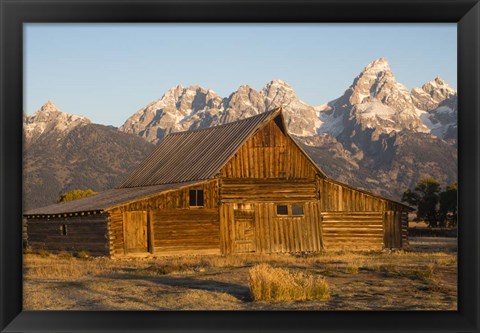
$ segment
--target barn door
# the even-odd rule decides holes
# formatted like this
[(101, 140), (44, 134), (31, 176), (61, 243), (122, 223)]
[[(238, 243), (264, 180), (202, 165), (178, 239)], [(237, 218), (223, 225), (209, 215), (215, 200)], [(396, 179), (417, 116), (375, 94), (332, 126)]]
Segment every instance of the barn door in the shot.
[(125, 253), (139, 253), (148, 251), (147, 220), (147, 211), (134, 211), (130, 212), (124, 212), (124, 235)]
[(233, 250), (235, 253), (256, 252), (255, 239), (255, 217), (254, 210), (234, 210), (234, 233)]

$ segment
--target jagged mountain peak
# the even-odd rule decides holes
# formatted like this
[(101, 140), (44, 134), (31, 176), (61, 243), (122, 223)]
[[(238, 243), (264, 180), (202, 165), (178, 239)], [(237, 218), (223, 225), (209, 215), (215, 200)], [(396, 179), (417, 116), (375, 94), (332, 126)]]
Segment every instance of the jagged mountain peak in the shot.
[(366, 66), (362, 72), (382, 72), (391, 71), (390, 66), (390, 65), (387, 59), (383, 57), (373, 61)]
[(77, 126), (80, 125), (85, 125), (91, 123), (89, 119), (83, 116), (76, 115), (63, 112), (49, 99), (39, 110), (32, 115), (24, 118), (24, 130), (26, 137), (38, 137), (44, 133), (53, 132), (58, 132), (67, 133)]
[(450, 97), (452, 95), (456, 94), (456, 90), (449, 86), (447, 82), (439, 76), (436, 77), (436, 78), (424, 84), (424, 85), (420, 88), (431, 96), (435, 98), (435, 95), (439, 95), (438, 98), (443, 99)]
[(42, 113), (57, 112), (61, 112), (59, 108), (49, 99), (37, 112), (38, 113)]
[(265, 85), (265, 87), (273, 87), (271, 86), (278, 87), (286, 87), (291, 88), (291, 86), (286, 82), (282, 80), (278, 79), (273, 79), (275, 80), (272, 80)]
[(76, 115), (63, 112), (49, 99), (44, 105), (31, 116), (27, 116), (25, 120), (27, 123), (40, 122), (47, 122), (63, 120), (69, 122), (81, 122), (90, 123), (89, 119), (83, 116)]
[(433, 110), (438, 107), (441, 103), (445, 101), (456, 97), (457, 93), (455, 89), (449, 86), (447, 82), (438, 75), (436, 78), (432, 80), (427, 82), (420, 87), (413, 88), (411, 92), (412, 98), (414, 103), (416, 107), (422, 110), (429, 111)]

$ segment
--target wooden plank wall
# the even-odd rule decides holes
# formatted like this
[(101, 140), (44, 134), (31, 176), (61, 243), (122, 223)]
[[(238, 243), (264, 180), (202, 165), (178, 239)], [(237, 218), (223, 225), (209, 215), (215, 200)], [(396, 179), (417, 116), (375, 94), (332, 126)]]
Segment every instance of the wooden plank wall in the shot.
[(151, 222), (153, 223), (154, 253), (161, 252), (190, 251), (194, 255), (196, 250), (219, 250), (220, 243), (219, 228), (219, 218), (217, 209), (206, 209), (199, 208), (195, 209), (157, 210), (152, 212)]
[(381, 250), (384, 245), (383, 212), (322, 212), (322, 226), (324, 245), (326, 250), (361, 250), (365, 249), (374, 250)]
[[(319, 251), (322, 249), (320, 217), (319, 205), (317, 201), (311, 201), (307, 202), (303, 202), (304, 216), (276, 216), (276, 203), (265, 203), (257, 202), (250, 205), (254, 207), (255, 215), (255, 234), (256, 252), (265, 253), (292, 252), (308, 252)], [(234, 218), (236, 205), (232, 203), (225, 203), (220, 208), (220, 245), (222, 253), (229, 254), (235, 252), (234, 246), (235, 236), (235, 220)]]
[(275, 122), (271, 121), (249, 139), (245, 143), (237, 152), (233, 157), (221, 170), (221, 176), (228, 178), (284, 178), (293, 178), (314, 179), (317, 171), (310, 161), (291, 139), (284, 134)]
[(404, 224), (404, 217), (402, 212), (394, 211), (387, 211), (383, 213), (384, 237), (385, 247), (393, 249), (394, 248), (402, 248), (405, 235)]
[(295, 202), (312, 200), (316, 200), (318, 196), (317, 186), (315, 181), (306, 179), (290, 180), (268, 179), (261, 180), (251, 179), (237, 179), (221, 179), (220, 184), (220, 193), (221, 201), (225, 203), (232, 202), (271, 201), (269, 202)]
[[(218, 207), (218, 183), (216, 179), (202, 184), (189, 187), (182, 189), (161, 194), (143, 200), (139, 200), (113, 209), (109, 211), (110, 254), (113, 256), (121, 256), (125, 254), (124, 249), (123, 218), (123, 213), (129, 211), (141, 211), (152, 212), (160, 210), (166, 210), (181, 209), (191, 211), (194, 217), (196, 210), (209, 209), (213, 209)], [(204, 189), (204, 208), (189, 208), (189, 189)]]
[[(90, 255), (101, 256), (109, 254), (107, 220), (107, 214), (99, 214), (97, 215), (49, 218), (39, 219), (29, 219), (27, 222), (27, 230), (28, 244), (33, 250), (43, 249), (54, 252), (63, 251), (77, 252), (82, 251), (87, 251)], [(67, 234), (62, 236), (60, 227), (65, 224), (67, 228)]]
[(402, 248), (405, 248), (409, 246), (408, 235), (408, 212), (402, 212), (401, 218), (402, 224)]
[(318, 181), (318, 186), (320, 194), (321, 207), (322, 211), (351, 211), (377, 211), (377, 212), (389, 210), (405, 210), (400, 205), (396, 205), (394, 202), (371, 195), (360, 190), (349, 187), (330, 180), (329, 179), (319, 178)]

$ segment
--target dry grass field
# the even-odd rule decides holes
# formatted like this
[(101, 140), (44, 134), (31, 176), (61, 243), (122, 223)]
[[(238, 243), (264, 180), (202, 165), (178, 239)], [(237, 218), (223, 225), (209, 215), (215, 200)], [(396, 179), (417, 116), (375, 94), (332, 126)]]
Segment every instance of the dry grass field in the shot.
[[(246, 255), (223, 257), (219, 256), (177, 257), (122, 260), (114, 260), (102, 258), (79, 258), (66, 254), (24, 254), (24, 310), (273, 310), (455, 310), (457, 306), (457, 247), (455, 238), (411, 238), (409, 251), (381, 252), (336, 252), (312, 255)], [(315, 290), (310, 295), (319, 294), (319, 298), (302, 296), (296, 301), (288, 295), (295, 295), (295, 290), (289, 291), (281, 297), (266, 299), (258, 296), (259, 276), (265, 279), (265, 263), (269, 265), (266, 271), (274, 279), (277, 274), (289, 274), (302, 285), (315, 285), (315, 281), (325, 283), (321, 295)], [(249, 282), (254, 284), (253, 295), (249, 287)]]

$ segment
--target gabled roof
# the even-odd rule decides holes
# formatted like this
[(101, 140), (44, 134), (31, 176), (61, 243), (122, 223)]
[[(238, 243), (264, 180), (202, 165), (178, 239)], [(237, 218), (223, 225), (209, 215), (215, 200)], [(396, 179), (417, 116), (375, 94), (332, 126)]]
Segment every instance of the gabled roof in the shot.
[[(250, 136), (273, 119), (280, 116), (282, 126), (284, 126), (283, 116), (281, 114), (281, 107), (252, 117), (218, 126), (203, 129), (173, 133), (166, 136), (152, 153), (121, 183), (120, 188), (146, 186), (209, 179), (213, 178), (230, 159)], [(318, 166), (312, 161), (313, 165), (321, 172)]]
[(25, 216), (44, 215), (50, 215), (68, 213), (85, 212), (102, 211), (143, 198), (145, 198), (162, 193), (201, 183), (204, 181), (193, 181), (195, 182), (190, 182), (142, 187), (132, 188), (125, 188), (113, 189), (102, 192), (86, 197), (63, 203), (55, 204), (35, 209), (30, 210), (24, 213)]

